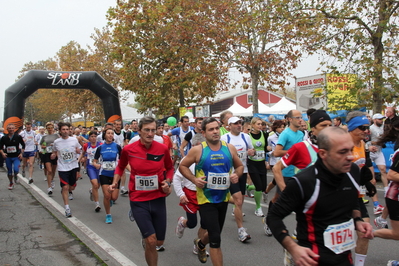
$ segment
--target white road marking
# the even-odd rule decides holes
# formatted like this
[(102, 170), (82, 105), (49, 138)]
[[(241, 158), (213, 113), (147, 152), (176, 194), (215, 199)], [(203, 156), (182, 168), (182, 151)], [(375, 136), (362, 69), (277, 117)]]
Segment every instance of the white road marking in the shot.
[[(73, 216), (67, 219), (80, 229), (84, 233), (95, 242), (99, 246), (104, 250), (112, 257), (122, 265), (138, 266), (135, 263), (118, 251), (111, 245), (97, 234), (88, 227), (78, 219)], [(61, 206), (33, 183), (31, 184), (28, 183), (28, 179), (24, 178), (21, 174), (18, 174), (19, 180), (21, 180), (31, 187), (34, 190), (44, 199), (62, 214), (65, 215), (65, 209)]]

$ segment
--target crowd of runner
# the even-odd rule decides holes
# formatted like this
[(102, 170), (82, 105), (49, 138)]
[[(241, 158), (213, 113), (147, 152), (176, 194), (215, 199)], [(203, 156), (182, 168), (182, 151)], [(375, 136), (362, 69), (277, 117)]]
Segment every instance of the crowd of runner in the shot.
[[(158, 252), (165, 250), (164, 242), (166, 231), (166, 197), (170, 195), (173, 188), (186, 215), (178, 217), (175, 232), (177, 237), (181, 239), (186, 228), (193, 229), (198, 225), (198, 237), (194, 239), (193, 251), (204, 264), (210, 256), (213, 265), (223, 265), (223, 255), (221, 249), (221, 235), (229, 203), (233, 206), (232, 216), (236, 219), (238, 240), (244, 243), (251, 240), (248, 228), (244, 228), (242, 207), (246, 196), (253, 197), (255, 202), (254, 216), (262, 217), (265, 234), (276, 238), (285, 249), (284, 265), (365, 265), (369, 241), (374, 237), (399, 240), (399, 119), (393, 107), (388, 107), (385, 116), (376, 113), (371, 117), (366, 113), (358, 111), (351, 112), (344, 118), (337, 117), (333, 119), (323, 110), (308, 109), (306, 122), (299, 110), (292, 110), (280, 121), (271, 116), (265, 121), (256, 116), (249, 121), (228, 111), (221, 113), (220, 119), (182, 116), (177, 124), (146, 117), (124, 124), (119, 119), (98, 128), (74, 127), (68, 123), (46, 123), (44, 127), (35, 128), (29, 121), (19, 130), (13, 123), (8, 125), (0, 140), (0, 167), (6, 167), (10, 191), (19, 182), (18, 173), (28, 179), (29, 184), (34, 184), (33, 175), (35, 165), (41, 170), (48, 186), (47, 193), (51, 198), (58, 178), (60, 183), (66, 218), (72, 216), (72, 209), (69, 204), (78, 179), (88, 176), (91, 184), (89, 193), (95, 213), (105, 209), (105, 223), (112, 224), (111, 208), (120, 195), (128, 195), (130, 200), (129, 218), (140, 228), (147, 265), (158, 265)], [(376, 174), (373, 167), (373, 161), (378, 169), (385, 192), (385, 204), (376, 196)], [(284, 217), (293, 212), (297, 215), (297, 226), (294, 232), (289, 233), (283, 222)], [(383, 149), (390, 145), (394, 147), (391, 166), (387, 169)], [(375, 219), (370, 221), (370, 216), (365, 206), (369, 197), (372, 201)], [(268, 199), (268, 194), (275, 186), (277, 190), (273, 199)], [(267, 212), (262, 209), (261, 201), (270, 203)], [(274, 180), (267, 180), (267, 170), (273, 172)], [(398, 261), (390, 260), (387, 265), (399, 265)], [(355, 251), (353, 258), (351, 250)]]

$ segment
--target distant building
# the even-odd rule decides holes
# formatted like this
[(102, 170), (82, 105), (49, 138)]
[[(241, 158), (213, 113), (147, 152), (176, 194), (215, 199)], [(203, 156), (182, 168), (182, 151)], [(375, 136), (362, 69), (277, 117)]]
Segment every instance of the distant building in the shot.
[[(238, 89), (220, 93), (215, 97), (214, 102), (211, 106), (211, 113), (213, 114), (218, 113), (227, 109), (231, 106), (236, 102), (245, 108), (252, 106), (252, 90), (248, 89), (246, 90), (236, 90)], [(258, 98), (260, 102), (269, 106), (269, 107), (280, 101), (284, 96), (280, 94), (273, 92), (268, 91), (263, 88), (259, 88), (258, 93)], [(285, 97), (294, 103), (295, 103), (295, 100)]]

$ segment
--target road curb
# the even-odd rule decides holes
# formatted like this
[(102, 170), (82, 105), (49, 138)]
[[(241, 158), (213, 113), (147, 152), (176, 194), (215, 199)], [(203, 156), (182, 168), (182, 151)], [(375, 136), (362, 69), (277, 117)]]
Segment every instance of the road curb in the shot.
[(81, 221), (74, 217), (66, 218), (64, 214), (64, 208), (57, 203), (52, 198), (47, 196), (43, 191), (34, 184), (28, 184), (28, 179), (24, 178), (21, 174), (18, 174), (20, 183), (43, 207), (47, 209), (53, 217), (54, 217), (71, 232), (83, 243), (98, 257), (106, 264), (110, 266), (117, 266), (121, 265), (138, 266), (122, 254), (95, 233), (90, 229), (84, 225)]

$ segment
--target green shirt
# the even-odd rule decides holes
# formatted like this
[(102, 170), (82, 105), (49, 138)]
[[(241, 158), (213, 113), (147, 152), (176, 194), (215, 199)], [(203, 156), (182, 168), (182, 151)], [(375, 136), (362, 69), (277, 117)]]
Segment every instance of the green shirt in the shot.
[(224, 127), (221, 127), (220, 130), (220, 136), (224, 135), (230, 132)]

